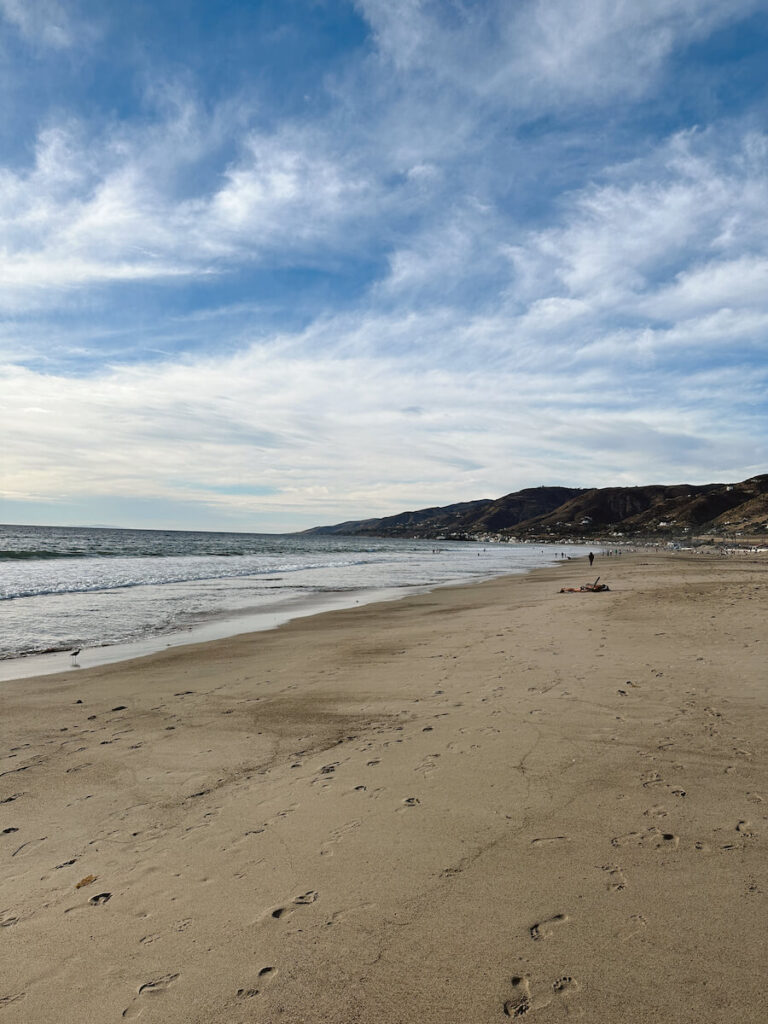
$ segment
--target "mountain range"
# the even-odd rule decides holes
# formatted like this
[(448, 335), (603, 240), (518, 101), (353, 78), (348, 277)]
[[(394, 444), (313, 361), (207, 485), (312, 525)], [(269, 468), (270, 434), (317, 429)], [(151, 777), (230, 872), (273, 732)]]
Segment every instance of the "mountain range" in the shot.
[(687, 537), (768, 537), (768, 473), (736, 483), (657, 485), (626, 487), (578, 488), (540, 486), (519, 490), (495, 499), (484, 499), (399, 513), (394, 515), (312, 528), (307, 533), (431, 539), (479, 539), (555, 540), (605, 538), (683, 539)]

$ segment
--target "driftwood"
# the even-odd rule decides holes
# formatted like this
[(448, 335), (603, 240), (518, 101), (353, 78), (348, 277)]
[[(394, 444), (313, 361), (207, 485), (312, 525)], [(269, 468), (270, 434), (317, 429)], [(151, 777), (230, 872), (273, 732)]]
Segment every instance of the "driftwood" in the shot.
[(579, 587), (561, 588), (559, 592), (562, 593), (582, 593), (589, 592), (591, 593), (606, 592), (610, 590), (609, 585), (599, 583), (600, 576), (592, 583), (585, 584)]

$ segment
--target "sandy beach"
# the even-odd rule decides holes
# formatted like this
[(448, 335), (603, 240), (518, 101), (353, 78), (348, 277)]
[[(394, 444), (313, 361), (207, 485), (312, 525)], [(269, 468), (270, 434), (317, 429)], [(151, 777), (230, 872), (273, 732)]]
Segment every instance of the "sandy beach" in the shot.
[[(521, 1016), (543, 1024), (574, 1017), (596, 1024), (763, 1022), (767, 1019), (768, 840), (768, 561), (763, 558), (640, 554), (598, 560), (594, 570), (576, 561), (532, 573), (294, 621), (276, 630), (182, 648), (138, 660), (2, 684), (0, 787), (0, 1024), (104, 1024), (130, 1018), (172, 1024), (351, 1024), (483, 1024)], [(612, 589), (603, 594), (560, 594), (598, 574)]]

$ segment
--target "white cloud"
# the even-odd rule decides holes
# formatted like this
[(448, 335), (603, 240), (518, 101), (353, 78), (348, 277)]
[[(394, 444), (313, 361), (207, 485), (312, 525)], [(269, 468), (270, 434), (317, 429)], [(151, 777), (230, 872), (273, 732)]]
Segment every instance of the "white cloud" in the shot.
[(253, 134), (248, 137), (242, 158), (226, 172), (222, 186), (193, 212), (200, 217), (197, 235), (200, 247), (232, 252), (233, 246), (247, 254), (278, 245), (284, 251), (341, 240), (337, 236), (338, 226), (363, 212), (362, 200), (371, 198), (371, 183), (322, 152), (322, 141), (296, 136), (275, 137)]
[(570, 0), (522, 0), (513, 4), (498, 0), (480, 5), (444, 4), (426, 0), (411, 0), (393, 5), (389, 0), (358, 0), (358, 6), (373, 28), (382, 55), (400, 72), (428, 73), (437, 81), (460, 90), (471, 90), (489, 101), (535, 111), (545, 106), (568, 106), (586, 101), (604, 104), (617, 97), (637, 98), (651, 89), (665, 61), (676, 47), (701, 39), (723, 24), (744, 18), (758, 5), (758, 0), (747, 0), (737, 6), (727, 0), (645, 0), (644, 4), (625, 0), (590, 0), (575, 7)]
[(17, 29), (24, 39), (34, 44), (55, 49), (64, 49), (73, 45), (77, 37), (70, 17), (63, 4), (53, 0), (0, 0), (0, 15)]
[[(194, 133), (187, 123), (189, 112), (182, 108), (176, 121), (129, 136), (117, 129), (103, 138), (87, 138), (81, 125), (70, 123), (47, 129), (39, 136), (34, 167), (25, 171), (0, 170), (0, 246), (6, 269), (0, 280), (0, 306), (15, 309), (61, 302), (59, 289), (109, 281), (162, 279), (169, 276), (206, 274), (237, 261), (257, 261), (269, 253), (272, 259), (317, 258), (317, 253), (347, 247), (355, 233), (352, 222), (365, 216), (365, 203), (375, 199), (376, 185), (327, 150), (327, 141), (297, 130), (269, 135), (250, 132), (240, 141), (240, 153), (218, 180), (191, 197), (177, 197), (169, 186), (182, 171), (194, 172), (194, 163), (205, 151), (203, 122)], [(42, 289), (48, 286), (47, 304)]]
[(559, 225), (532, 234), (507, 250), (515, 272), (510, 294), (538, 309), (543, 299), (577, 302), (581, 311), (586, 304), (593, 316), (668, 319), (684, 319), (723, 307), (768, 309), (766, 228), (768, 201), (768, 172), (748, 157), (756, 142), (752, 135), (728, 157), (721, 156), (712, 135), (686, 134), (676, 137), (645, 161), (613, 169), (614, 182), (590, 187), (570, 197)]
[(449, 293), (455, 303), (460, 289), (466, 290), (467, 282), (481, 278), (494, 277), (500, 260), (498, 232), (499, 225), (492, 210), (470, 199), (454, 205), (449, 211), (436, 210), (432, 221), (412, 231), (406, 240), (388, 255), (389, 273), (377, 286), (379, 296), (396, 297), (401, 301), (442, 299)]
[(729, 260), (712, 260), (679, 273), (672, 284), (657, 291), (646, 304), (646, 311), (652, 316), (678, 320), (694, 314), (701, 314), (710, 311), (728, 311), (735, 306), (742, 310), (754, 306), (768, 315), (768, 253), (764, 256), (742, 256)]
[[(0, 169), (0, 313), (19, 315), (1, 327), (8, 351), (39, 370), (8, 368), (3, 375), (0, 429), (10, 439), (2, 471), (7, 492), (44, 499), (69, 495), (186, 496), (253, 519), (253, 526), (279, 530), (299, 508), (318, 522), (400, 511), (403, 507), (497, 494), (528, 483), (647, 483), (650, 463), (659, 480), (746, 476), (768, 455), (759, 417), (766, 381), (762, 354), (768, 342), (768, 140), (726, 124), (680, 133), (640, 157), (603, 166), (582, 137), (552, 143), (551, 157), (574, 164), (560, 180), (515, 133), (524, 119), (628, 101), (653, 88), (672, 52), (752, 9), (715, 0), (592, 1), (578, 10), (564, 0), (477, 4), (359, 0), (380, 46), (335, 81), (335, 107), (315, 121), (276, 120), (268, 129), (257, 105), (232, 96), (210, 111), (162, 73), (151, 83), (142, 117), (103, 126), (60, 117), (39, 132), (33, 162)], [(213, 296), (217, 308), (153, 309), (139, 332), (126, 322), (119, 288), (108, 291), (115, 308), (89, 315), (110, 284), (227, 280), (259, 266), (328, 269), (357, 257), (383, 269), (361, 296), (363, 274), (349, 286), (343, 313), (315, 307), (303, 329), (271, 328), (262, 295), (236, 289)], [(31, 39), (47, 46), (40, 6), (0, 0), (0, 11)], [(163, 361), (104, 367), (109, 351), (132, 356), (155, 349)], [(232, 483), (275, 491), (260, 497), (216, 493)], [(53, 349), (88, 365), (61, 376)], [(192, 338), (185, 356), (165, 354)]]
[[(42, 131), (31, 169), (0, 171), (0, 251), (10, 267), (0, 288), (0, 307), (11, 311), (66, 302), (65, 290), (110, 281), (163, 279), (227, 271), (240, 262), (313, 263), (378, 246), (388, 247), (389, 272), (380, 293), (404, 301), (431, 299), (439, 289), (460, 290), (473, 275), (493, 281), (508, 257), (515, 265), (514, 300), (532, 303), (581, 298), (609, 307), (630, 292), (640, 293), (659, 266), (686, 273), (687, 249), (705, 240), (709, 256), (728, 256), (751, 237), (757, 246), (767, 217), (763, 138), (753, 134), (728, 169), (713, 168), (696, 136), (681, 135), (658, 157), (616, 172), (616, 181), (582, 191), (565, 209), (559, 225), (523, 238), (494, 194), (500, 171), (477, 166), (471, 150), (464, 154), (468, 132), (477, 131), (472, 107), (446, 103), (430, 109), (430, 128), (423, 132), (419, 88), (406, 104), (377, 108), (374, 125), (358, 123), (345, 138), (334, 116), (317, 125), (284, 124), (271, 132), (247, 127), (248, 116), (233, 102), (205, 114), (179, 85), (155, 83), (152, 97), (164, 116), (133, 127), (114, 125), (95, 138), (73, 119)], [(679, 35), (686, 15), (692, 32), (701, 32), (727, 16), (726, 6), (713, 0), (644, 6), (621, 4), (604, 9), (602, 1), (587, 7), (567, 51), (574, 62), (622, 32), (640, 32), (670, 22)], [(475, 10), (446, 27), (429, 5), (412, 0), (394, 15), (372, 0), (363, 5), (387, 47), (402, 35), (438, 54), (445, 39), (475, 33), (480, 52), (462, 64), (487, 68), (487, 49), (512, 43), (487, 38), (489, 20)], [(570, 16), (561, 3), (542, 7), (529, 2), (509, 21), (504, 7), (492, 14), (520, 46), (531, 32), (556, 37), (555, 27)], [(235, 143), (236, 155), (215, 174), (201, 174), (196, 188), (197, 167)], [(502, 138), (487, 137), (483, 162), (510, 161), (513, 153)], [(513, 187), (515, 163), (508, 170)], [(635, 176), (628, 185), (619, 175)]]
[[(232, 356), (117, 368), (80, 380), (16, 369), (6, 371), (0, 429), (12, 440), (4, 468), (5, 493), (45, 495), (140, 494), (171, 499), (182, 493), (235, 515), (250, 515), (255, 529), (288, 529), (298, 508), (318, 522), (394, 512), (404, 507), (498, 494), (525, 484), (647, 482), (649, 459), (660, 480), (708, 480), (716, 466), (730, 467), (727, 476), (747, 475), (768, 453), (768, 445), (749, 431), (750, 415), (733, 413), (745, 402), (745, 373), (706, 376), (695, 371), (658, 374), (636, 363), (622, 374), (622, 352), (604, 352), (600, 359), (561, 364), (548, 348), (528, 349), (525, 359), (483, 360), (471, 346), (473, 367), (454, 366), (433, 346), (387, 356), (376, 339), (384, 332), (412, 333), (415, 322), (360, 317), (337, 317), (299, 336), (279, 336)], [(438, 330), (447, 350), (461, 349), (472, 336), (502, 346), (501, 325), (445, 311)], [(275, 489), (260, 497), (228, 496), (204, 490), (234, 484)], [(760, 394), (753, 374), (752, 395)], [(337, 339), (335, 348), (321, 339)]]

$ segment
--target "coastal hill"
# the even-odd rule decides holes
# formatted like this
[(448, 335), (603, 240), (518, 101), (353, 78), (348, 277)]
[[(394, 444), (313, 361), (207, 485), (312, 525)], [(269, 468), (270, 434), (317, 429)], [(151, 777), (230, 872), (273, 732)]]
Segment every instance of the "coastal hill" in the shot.
[(412, 511), (386, 517), (312, 528), (307, 533), (431, 539), (466, 539), (573, 540), (608, 537), (669, 539), (702, 536), (730, 538), (768, 536), (768, 473), (737, 483), (687, 484), (597, 488), (540, 487), (523, 489), (496, 499), (486, 499)]
[(495, 500), (485, 499), (406, 512), (382, 518), (346, 522), (332, 526), (317, 527), (303, 532), (317, 534), (360, 535), (432, 539), (451, 536), (502, 531), (522, 522), (552, 512), (569, 500), (583, 493), (583, 489), (559, 487), (538, 487), (518, 491)]

